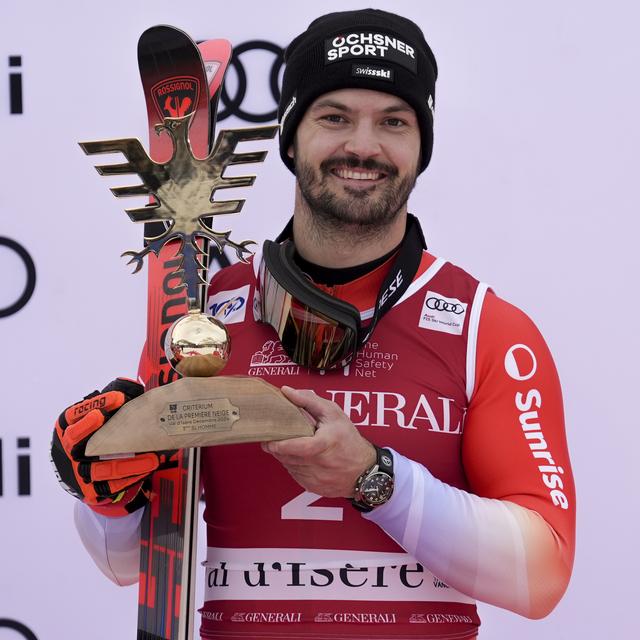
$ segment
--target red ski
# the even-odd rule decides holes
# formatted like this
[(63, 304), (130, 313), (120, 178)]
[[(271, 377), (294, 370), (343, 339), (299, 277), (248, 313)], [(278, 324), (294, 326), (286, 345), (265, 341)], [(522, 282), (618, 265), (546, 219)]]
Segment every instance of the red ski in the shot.
[[(154, 498), (144, 514), (142, 526), (137, 640), (190, 640), (194, 633), (195, 560), (199, 489), (199, 449), (178, 451), (178, 467), (156, 473), (153, 478)], [(231, 55), (231, 44), (225, 40), (213, 40), (198, 46), (182, 31), (168, 26), (158, 26), (147, 30), (141, 36), (138, 47), (139, 66), (147, 106), (151, 157), (156, 162), (164, 162), (171, 156), (171, 141), (166, 133), (156, 135), (155, 126), (168, 116), (177, 117), (195, 112), (188, 135), (195, 157), (206, 157), (213, 141), (218, 93)], [(163, 248), (157, 257), (151, 253), (148, 262), (148, 295), (147, 338), (140, 362), (139, 377), (147, 390), (170, 382), (179, 376), (169, 365), (164, 353), (164, 337), (169, 326), (188, 311), (185, 292), (175, 271), (181, 266), (176, 254), (178, 243), (172, 242)], [(145, 224), (145, 238), (151, 238), (165, 231), (162, 221)], [(199, 246), (206, 256), (209, 248), (203, 244)]]

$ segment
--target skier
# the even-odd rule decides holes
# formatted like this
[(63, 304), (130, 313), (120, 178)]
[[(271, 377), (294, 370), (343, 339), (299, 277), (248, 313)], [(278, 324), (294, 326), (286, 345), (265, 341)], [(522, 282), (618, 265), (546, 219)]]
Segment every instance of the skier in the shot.
[[(476, 599), (534, 618), (546, 616), (562, 597), (570, 578), (574, 548), (575, 496), (565, 436), (561, 391), (551, 354), (531, 319), (463, 270), (428, 252), (418, 220), (407, 211), (408, 196), (432, 155), (436, 60), (418, 25), (398, 15), (370, 9), (328, 14), (315, 20), (288, 48), (279, 113), (281, 158), (296, 177), (294, 216), (285, 231), (248, 265), (238, 264), (218, 272), (211, 281), (208, 306), (219, 305), (241, 291), (249, 294), (228, 325), (235, 351), (224, 374), (253, 375), (273, 351), (281, 356), (269, 364), (269, 379), (310, 416), (316, 428), (314, 437), (204, 449), (202, 463), (207, 533), (206, 585), (201, 628), (202, 638), (476, 638), (479, 626)], [(123, 403), (144, 391), (137, 383), (120, 379), (62, 413), (54, 433), (53, 458), (62, 481), (79, 497), (75, 518), (82, 538), (100, 569), (121, 585), (137, 580), (140, 509), (149, 499), (148, 474), (170, 463), (166, 454), (144, 453), (114, 465), (82, 456), (83, 444)]]

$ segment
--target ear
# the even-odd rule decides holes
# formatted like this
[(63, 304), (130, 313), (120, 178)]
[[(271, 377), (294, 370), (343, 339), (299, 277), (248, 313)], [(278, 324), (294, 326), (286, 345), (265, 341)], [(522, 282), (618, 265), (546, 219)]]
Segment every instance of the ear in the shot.
[(292, 143), (287, 150), (287, 154), (292, 160), (294, 157), (294, 147)]

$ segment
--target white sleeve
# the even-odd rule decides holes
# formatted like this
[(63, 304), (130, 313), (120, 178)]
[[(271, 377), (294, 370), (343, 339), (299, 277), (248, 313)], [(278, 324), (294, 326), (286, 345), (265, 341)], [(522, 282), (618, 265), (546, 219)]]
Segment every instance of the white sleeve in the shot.
[[(566, 586), (557, 558), (558, 541), (555, 532), (538, 513), (505, 500), (483, 498), (444, 483), (437, 479), (422, 465), (393, 451), (396, 486), (389, 502), (363, 516), (378, 525), (419, 562), (440, 579), (466, 595), (529, 617), (536, 618), (548, 615)], [(544, 566), (546, 581), (537, 581), (536, 565)]]
[(111, 580), (116, 584), (122, 586), (134, 584), (138, 581), (139, 574), (140, 542), (140, 524), (144, 509), (140, 509), (124, 517), (112, 518), (106, 517), (96, 513), (84, 503), (78, 501), (75, 506), (74, 517), (76, 527), (83, 544), (99, 569)]

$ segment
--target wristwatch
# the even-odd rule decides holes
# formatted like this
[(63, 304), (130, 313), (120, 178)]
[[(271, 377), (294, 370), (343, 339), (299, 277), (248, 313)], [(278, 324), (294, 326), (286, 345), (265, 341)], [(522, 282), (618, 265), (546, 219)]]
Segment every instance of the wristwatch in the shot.
[(376, 507), (385, 503), (392, 497), (394, 486), (393, 461), (392, 453), (387, 449), (381, 448), (374, 445), (376, 452), (376, 461), (373, 466), (369, 468), (357, 479), (354, 492), (354, 496), (351, 500), (352, 505), (361, 512), (370, 512)]

